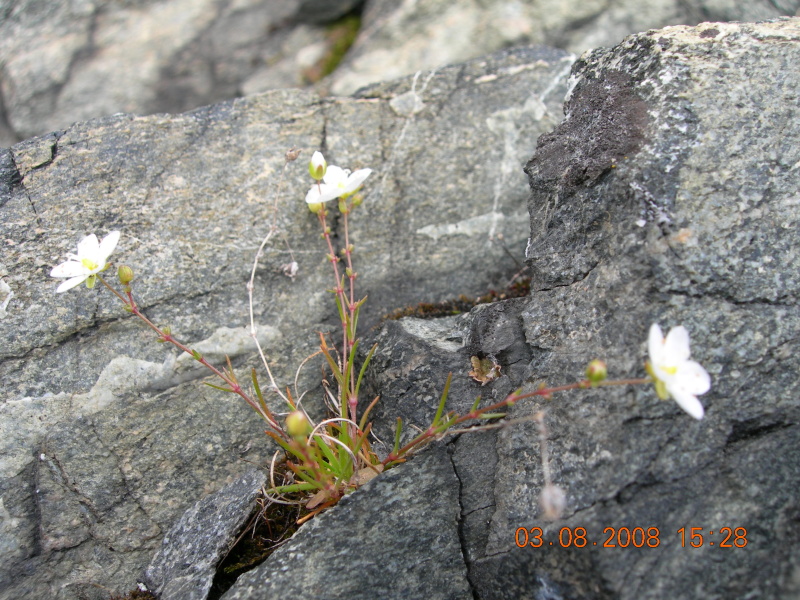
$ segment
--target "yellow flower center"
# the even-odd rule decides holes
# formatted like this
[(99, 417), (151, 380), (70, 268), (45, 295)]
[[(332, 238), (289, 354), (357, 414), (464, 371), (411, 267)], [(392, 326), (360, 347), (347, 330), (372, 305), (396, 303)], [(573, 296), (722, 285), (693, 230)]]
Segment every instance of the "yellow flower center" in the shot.
[(89, 259), (85, 258), (84, 257), (81, 261), (82, 265), (87, 269), (91, 271), (97, 270), (98, 266), (98, 265)]
[(670, 375), (674, 375), (676, 374), (678, 370), (676, 366), (666, 366), (660, 365), (659, 368), (666, 373)]

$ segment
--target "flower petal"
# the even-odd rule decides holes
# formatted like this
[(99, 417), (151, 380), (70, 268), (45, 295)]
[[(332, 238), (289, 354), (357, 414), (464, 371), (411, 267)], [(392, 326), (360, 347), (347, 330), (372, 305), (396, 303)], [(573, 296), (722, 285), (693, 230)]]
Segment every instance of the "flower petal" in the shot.
[(654, 367), (656, 367), (662, 362), (661, 359), (663, 351), (664, 339), (662, 331), (659, 325), (654, 323), (650, 328), (648, 338), (648, 354)]
[(84, 276), (88, 275), (87, 270), (82, 263), (70, 260), (58, 265), (51, 270), (50, 277), (63, 278), (75, 277), (83, 275)]
[(95, 234), (90, 234), (79, 241), (77, 247), (77, 256), (81, 258), (96, 256), (99, 251), (100, 245), (98, 240)]
[(702, 405), (696, 397), (685, 390), (679, 389), (673, 389), (668, 387), (669, 392), (680, 407), (691, 416), (699, 420), (703, 418), (704, 414), (704, 409)]
[(328, 165), (323, 181), (329, 186), (342, 186), (347, 180), (349, 172), (342, 168), (334, 165)]
[(360, 169), (356, 171), (348, 176), (345, 185), (345, 193), (351, 193), (357, 190), (371, 173), (372, 169), (366, 168), (364, 169)]
[(341, 195), (342, 191), (338, 188), (322, 183), (323, 184), (316, 185), (311, 188), (307, 194), (306, 201), (309, 204), (315, 204), (327, 202)]
[(104, 267), (108, 258), (113, 252), (117, 245), (120, 238), (120, 231), (115, 230), (111, 232), (103, 238), (99, 245), (99, 253), (102, 260), (98, 261), (103, 263)]
[(56, 291), (58, 293), (62, 293), (79, 285), (87, 279), (88, 275), (85, 274), (80, 276), (69, 279), (60, 284)]
[(705, 369), (698, 363), (693, 361), (687, 361), (680, 365), (678, 378), (682, 387), (688, 391), (695, 395), (701, 395), (709, 391), (711, 384), (711, 380), (709, 375)]
[(322, 191), (320, 195), (318, 202), (326, 202), (334, 199), (339, 197), (343, 194), (343, 190), (339, 187), (322, 184)]
[(684, 326), (678, 326), (671, 329), (667, 335), (664, 342), (664, 352), (671, 364), (676, 364), (688, 360), (690, 356), (690, 341), (688, 332)]
[(306, 196), (305, 201), (309, 204), (315, 204), (320, 203), (320, 190), (318, 185), (314, 185), (314, 186), (310, 188)]

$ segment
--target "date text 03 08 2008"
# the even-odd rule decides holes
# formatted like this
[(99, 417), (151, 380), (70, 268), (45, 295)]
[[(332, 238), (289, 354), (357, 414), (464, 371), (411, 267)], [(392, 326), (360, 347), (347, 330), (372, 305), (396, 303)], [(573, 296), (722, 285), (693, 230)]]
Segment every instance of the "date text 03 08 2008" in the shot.
[[(546, 539), (543, 529), (539, 527), (526, 528), (520, 526), (515, 533), (515, 543), (520, 548), (530, 547), (537, 548), (559, 546), (563, 548), (574, 547), (578, 548), (599, 546), (605, 548), (657, 548), (661, 543), (661, 530), (656, 527), (606, 527), (600, 539), (591, 541), (585, 527), (562, 527), (558, 532), (557, 539), (551, 541)], [(726, 548), (744, 548), (747, 544), (747, 530), (743, 527), (723, 527), (705, 530), (701, 527), (681, 527), (675, 534), (682, 547), (699, 548), (703, 546)]]

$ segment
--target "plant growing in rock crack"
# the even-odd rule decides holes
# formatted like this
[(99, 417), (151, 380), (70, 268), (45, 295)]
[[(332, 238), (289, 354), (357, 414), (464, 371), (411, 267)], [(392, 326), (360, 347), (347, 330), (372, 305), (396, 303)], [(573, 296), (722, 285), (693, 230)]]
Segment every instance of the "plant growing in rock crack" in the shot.
[[(268, 425), (267, 433), (280, 447), (286, 455), (287, 474), (279, 484), (275, 480), (276, 455), (270, 467), (271, 485), (265, 494), (276, 503), (297, 503), (289, 494), (304, 494), (303, 502), (310, 511), (304, 520), (335, 504), (343, 496), (442, 436), (508, 426), (521, 420), (536, 420), (539, 426), (545, 484), (540, 498), (544, 515), (557, 519), (564, 504), (564, 493), (550, 480), (543, 412), (518, 420), (503, 420), (507, 410), (521, 400), (538, 396), (548, 398), (560, 391), (601, 387), (653, 383), (659, 398), (673, 397), (682, 409), (698, 420), (705, 415), (697, 396), (710, 390), (710, 377), (698, 363), (690, 360), (689, 334), (681, 325), (664, 336), (658, 324), (651, 325), (648, 340), (649, 361), (645, 364), (649, 377), (607, 381), (605, 364), (598, 360), (590, 362), (583, 380), (557, 387), (540, 386), (532, 391), (517, 390), (499, 402), (481, 408), (479, 396), (467, 413), (444, 412), (452, 376), (448, 377), (431, 425), (401, 446), (403, 423), (398, 417), (393, 448), (382, 457), (372, 448), (370, 413), (378, 400), (377, 396), (360, 416), (357, 411), (362, 380), (376, 347), (371, 348), (359, 368), (356, 363), (359, 315), (367, 299), (356, 296), (357, 273), (353, 261), (355, 249), (350, 241), (349, 215), (363, 203), (358, 191), (371, 173), (370, 168), (351, 171), (327, 164), (321, 152), (314, 152), (308, 167), (314, 183), (304, 199), (319, 221), (333, 280), (331, 291), (341, 325), (341, 342), (332, 343), (321, 333), (319, 353), (323, 356), (336, 384), (323, 386), (332, 416), (315, 424), (287, 387), (285, 394), (275, 380), (269, 362), (257, 340), (253, 308), (253, 283), (261, 252), (277, 233), (277, 206), (273, 206), (273, 222), (256, 255), (248, 284), (251, 332), (269, 380), (268, 393), (277, 395), (287, 410), (276, 415), (268, 406), (254, 368), (247, 389), (239, 382), (230, 361), (221, 369), (209, 363), (200, 353), (177, 340), (168, 327), (159, 327), (148, 319), (133, 298), (134, 271), (124, 264), (117, 269), (121, 291), (110, 285), (102, 275), (112, 264), (108, 261), (119, 240), (121, 232), (111, 231), (101, 242), (93, 233), (79, 241), (76, 254), (68, 254), (68, 260), (52, 269), (51, 276), (65, 280), (56, 290), (59, 294), (85, 283), (91, 290), (98, 280), (122, 302), (125, 309), (154, 331), (159, 342), (169, 343), (191, 356), (216, 376), (222, 384), (206, 384), (222, 391), (239, 395)], [(473, 357), (469, 376), (485, 385), (499, 375), (499, 366), (490, 360)], [(345, 243), (337, 254), (328, 220), (333, 199), (341, 215)], [(293, 260), (282, 268), (288, 277), (297, 276), (297, 263)], [(287, 152), (284, 170), (300, 154), (293, 150)], [(280, 196), (282, 177), (275, 200)]]

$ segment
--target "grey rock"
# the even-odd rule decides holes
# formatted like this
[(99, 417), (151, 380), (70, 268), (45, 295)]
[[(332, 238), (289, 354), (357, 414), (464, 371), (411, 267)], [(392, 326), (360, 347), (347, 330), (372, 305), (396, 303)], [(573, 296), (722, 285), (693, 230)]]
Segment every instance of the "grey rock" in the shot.
[(704, 21), (753, 21), (798, 13), (799, 0), (737, 2), (733, 0), (659, 0), (649, 2), (646, 11), (634, 0), (591, 1), (535, 0), (370, 0), (245, 0), (223, 3), (206, 0), (167, 0), (162, 2), (93, 0), (83, 2), (51, 3), (28, 0), (0, 5), (0, 146), (11, 145), (29, 137), (67, 127), (72, 123), (122, 112), (146, 114), (162, 112), (177, 113), (227, 99), (288, 87), (306, 87), (334, 42), (327, 34), (326, 24), (366, 4), (362, 32), (344, 64), (321, 87), (345, 96), (366, 85), (463, 61), (515, 45), (544, 44), (578, 53), (593, 47), (614, 45), (631, 33), (674, 24), (694, 24)]
[(800, 3), (796, 0), (777, 2), (762, 0), (743, 2), (732, 0), (649, 0), (644, 11), (641, 2), (632, 0), (410, 0), (370, 0), (366, 6), (359, 36), (344, 61), (330, 77), (329, 86), (333, 93), (343, 95), (374, 82), (436, 68), (442, 65), (462, 61), (514, 45), (539, 44), (561, 48), (577, 54), (596, 47), (617, 45), (626, 35), (670, 25), (692, 25), (707, 21), (754, 21), (798, 14)]
[[(238, 399), (201, 385), (206, 373), (161, 344), (100, 288), (56, 295), (50, 272), (86, 233), (122, 229), (121, 243), (111, 259), (135, 269), (134, 292), (147, 315), (220, 366), (229, 355), (242, 382), (258, 364), (247, 328), (247, 283), (256, 249), (271, 225), (273, 199), (278, 198), (278, 222), (301, 269), (293, 281), (280, 268), (292, 258), (282, 241), (267, 247), (256, 275), (254, 311), (258, 334), (281, 385), (293, 383), (297, 365), (317, 348), (319, 331), (336, 331), (336, 311), (326, 291), (332, 284), (316, 222), (303, 201), (309, 182), (305, 162), (321, 146), (331, 164), (375, 169), (365, 188), (365, 202), (350, 220), (360, 292), (370, 297), (362, 316), (364, 333), (395, 309), (503, 288), (519, 269), (528, 232), (527, 187), (521, 168), (535, 138), (557, 125), (572, 57), (558, 50), (521, 49), (372, 88), (357, 98), (323, 100), (308, 91), (277, 91), (174, 116), (118, 116), (86, 123), (15, 145), (3, 154), (0, 238), (7, 241), (1, 272), (14, 294), (0, 323), (0, 375), (3, 393), (0, 408), (0, 540), (0, 598), (97, 598), (129, 591), (171, 527), (190, 506), (273, 455), (258, 417)], [(310, 410), (320, 411), (319, 357), (301, 370), (298, 385)], [(301, 159), (287, 167), (278, 191), (286, 149), (303, 148)], [(285, 409), (271, 394), (267, 400), (277, 412)], [(342, 222), (333, 222), (334, 231), (343, 239)]]
[[(465, 356), (477, 348), (505, 350), (527, 345), (527, 366), (516, 374), (533, 390), (544, 380), (553, 385), (579, 380), (589, 359), (605, 358), (612, 378), (642, 377), (649, 324), (686, 325), (693, 339), (692, 355), (711, 373), (714, 385), (701, 399), (707, 411), (703, 421), (692, 420), (672, 401), (659, 401), (650, 385), (581, 390), (516, 404), (509, 416), (521, 421), (543, 411), (550, 475), (567, 497), (560, 520), (546, 521), (538, 499), (545, 482), (539, 427), (531, 420), (490, 433), (463, 434), (452, 442), (453, 463), (460, 485), (460, 540), (473, 598), (570, 598), (797, 597), (800, 563), (798, 515), (798, 331), (793, 224), (797, 217), (798, 128), (791, 109), (800, 81), (785, 65), (800, 59), (800, 19), (790, 19), (758, 24), (712, 24), (655, 31), (635, 36), (616, 48), (588, 53), (574, 66), (564, 122), (541, 139), (527, 169), (531, 184), (531, 238), (527, 253), (535, 287), (529, 300), (475, 309), (470, 315), (424, 324), (412, 319), (388, 324), (376, 335), (385, 345), (368, 377), (387, 391), (388, 410), (424, 427), (435, 403), (435, 385), (458, 363), (461, 388), (454, 391), (453, 404), (470, 403), (476, 390), (467, 388)], [(268, 562), (233, 591), (235, 598), (257, 597), (257, 584), (285, 574)], [(316, 581), (339, 581), (320, 559), (299, 563), (299, 550), (292, 558), (292, 571)], [(542, 547), (518, 547), (519, 528), (525, 528), (530, 542), (541, 528)], [(691, 527), (702, 529), (702, 548), (690, 548)], [(303, 585), (297, 577), (279, 588), (293, 591)], [(325, 516), (339, 523), (341, 505)]]
[[(7, 516), (15, 526), (5, 532), (3, 584), (0, 598), (107, 598), (111, 589), (120, 594), (131, 590), (178, 517), (199, 498), (214, 492), (268, 459), (273, 452), (260, 441), (264, 428), (242, 411), (242, 406), (201, 389), (194, 380), (162, 393), (130, 394), (93, 413), (75, 419), (68, 406), (59, 419), (53, 413), (61, 408), (58, 402), (26, 402), (28, 414), (4, 411), (4, 432), (43, 419), (56, 421), (46, 432), (31, 464), (24, 461), (32, 448), (5, 443), (4, 476), (0, 488)], [(31, 428), (26, 434), (33, 440), (36, 432)], [(9, 477), (15, 467), (21, 472)]]
[(340, 502), (334, 510), (314, 519), (256, 569), (243, 575), (222, 598), (226, 600), (241, 600), (275, 595), (310, 596), (323, 599), (346, 598), (423, 598), (465, 600), (472, 597), (467, 579), (458, 533), (459, 505), (459, 484), (447, 449), (435, 446), (409, 463), (383, 474)]
[[(483, 405), (501, 400), (521, 384), (526, 374), (532, 355), (524, 341), (522, 315), (525, 299), (518, 299), (492, 304), (480, 305), (469, 313), (460, 316), (429, 320), (406, 318), (385, 324), (374, 339), (377, 349), (373, 357), (363, 400), (365, 407), (378, 394), (382, 400), (373, 408), (374, 428), (379, 438), (393, 440), (398, 413), (404, 418), (403, 442), (409, 442), (419, 430), (427, 428), (435, 415), (448, 374), (452, 374), (447, 407), (461, 414), (468, 412), (476, 398), (483, 397)], [(484, 386), (469, 376), (472, 356), (488, 358), (500, 366), (500, 377)]]
[[(642, 377), (649, 323), (689, 328), (693, 355), (713, 376), (703, 421), (695, 421), (646, 386), (581, 390), (518, 404), (509, 412), (516, 426), (450, 439), (376, 479), (306, 526), (259, 568), (241, 578), (227, 598), (259, 597), (265, 593), (369, 597), (544, 598), (795, 597), (798, 587), (798, 369), (797, 253), (793, 243), (800, 145), (792, 108), (797, 97), (800, 19), (755, 24), (717, 23), (640, 33), (614, 48), (587, 53), (575, 66), (567, 89), (568, 56), (543, 50), (516, 51), (368, 89), (353, 99), (321, 100), (298, 92), (281, 92), (175, 117), (118, 118), (86, 124), (13, 147), (0, 232), (11, 244), (6, 280), (17, 292), (1, 325), (4, 387), (0, 505), (5, 598), (101, 598), (98, 586), (130, 588), (164, 534), (196, 498), (244, 472), (237, 451), (256, 463), (272, 451), (256, 437), (263, 426), (211, 391), (198, 392), (190, 372), (152, 346), (106, 297), (83, 290), (53, 299), (39, 283), (59, 256), (43, 259), (50, 244), (66, 251), (87, 230), (125, 226), (135, 240), (119, 250), (143, 276), (136, 286), (150, 315), (233, 359), (243, 373), (253, 362), (234, 331), (246, 309), (239, 288), (248, 278), (247, 260), (266, 226), (252, 211), (280, 170), (282, 148), (323, 138), (331, 162), (378, 170), (354, 230), (356, 248), (373, 267), (360, 278), (376, 312), (494, 287), (519, 269), (499, 245), (499, 226), (510, 251), (530, 233), (526, 254), (533, 287), (530, 299), (483, 307), (439, 322), (393, 321), (374, 333), (385, 344), (368, 375), (372, 388), (386, 393), (379, 424), (387, 431), (394, 414), (424, 428), (449, 370), (455, 372), (451, 407), (470, 406), (477, 392), (488, 402), (515, 388), (576, 381), (591, 358), (606, 358), (611, 377)], [(328, 277), (315, 249), (299, 246), (316, 231), (303, 206), (287, 205), (279, 222), (298, 248), (301, 275), (292, 283), (277, 272), (287, 256), (278, 249), (267, 251), (257, 284), (269, 285), (271, 304), (255, 311), (279, 377), (290, 382), (295, 365), (315, 344), (297, 331), (334, 329), (336, 321), (323, 293)], [(544, 478), (539, 429), (530, 417), (543, 410), (551, 477), (566, 494), (566, 510), (557, 522), (545, 522), (538, 501)], [(603, 542), (622, 528), (658, 528), (658, 547), (603, 548)], [(483, 387), (465, 377), (473, 351), (498, 358), (504, 376)], [(538, 139), (537, 150), (527, 166), (531, 193), (513, 183), (513, 168)], [(285, 196), (301, 198), (307, 185), (302, 164), (286, 178)], [(703, 548), (682, 548), (677, 532), (681, 528), (703, 527)], [(515, 533), (541, 527), (544, 548), (518, 548)], [(746, 529), (746, 548), (724, 548), (724, 527)], [(588, 546), (562, 548), (558, 537), (586, 528)], [(558, 126), (549, 105), (567, 91), (566, 120)], [(519, 234), (513, 210), (527, 198), (530, 211)], [(270, 157), (256, 153), (254, 140), (272, 139)], [(126, 526), (119, 551), (108, 543)], [(448, 588), (433, 574), (440, 563)], [(114, 206), (110, 189), (125, 201)]]
[[(798, 407), (795, 357), (798, 326), (796, 275), (798, 258), (789, 224), (797, 218), (797, 129), (787, 108), (800, 82), (783, 67), (800, 52), (797, 18), (755, 25), (707, 24), (695, 28), (679, 27), (634, 36), (616, 48), (588, 53), (574, 67), (564, 123), (541, 139), (527, 169), (530, 178), (532, 238), (527, 252), (535, 289), (523, 314), (526, 342), (540, 351), (531, 378), (556, 383), (580, 377), (586, 362), (598, 356), (608, 360), (611, 377), (639, 376), (648, 324), (686, 325), (694, 341), (693, 356), (712, 373), (712, 391), (701, 399), (708, 413), (702, 422), (693, 422), (671, 402), (657, 402), (652, 391), (642, 387), (566, 394), (551, 402), (515, 406), (515, 417), (546, 409), (553, 480), (566, 491), (568, 508), (563, 519), (552, 525), (541, 519), (534, 491), (541, 488), (543, 477), (533, 428), (510, 428), (498, 434), (498, 467), (494, 490), (495, 506), (485, 556), (472, 565), (469, 577), (480, 597), (636, 598), (753, 596), (782, 598), (796, 595), (800, 552), (785, 539), (798, 535), (797, 523), (787, 526), (787, 515), (796, 513)], [(605, 528), (659, 528), (659, 548), (625, 551), (602, 547)], [(547, 549), (517, 548), (513, 537), (516, 527), (542, 527)], [(590, 542), (587, 548), (561, 548), (557, 538), (561, 527), (586, 528)], [(723, 527), (747, 529), (746, 551), (721, 548)], [(705, 537), (702, 551), (681, 547), (677, 530), (701, 526)], [(769, 568), (755, 566), (768, 556)]]
[(162, 600), (204, 600), (210, 590), (217, 565), (225, 557), (257, 506), (256, 500), (268, 478), (263, 471), (251, 470), (217, 492), (202, 499), (186, 512), (165, 536), (160, 549), (145, 572), (145, 586)]
[(170, 0), (165, 2), (92, 0), (87, 2), (48, 3), (30, 0), (2, 5), (0, 14), (0, 147), (26, 138), (69, 126), (73, 122), (124, 112), (146, 113), (179, 112), (248, 93), (306, 85), (303, 72), (317, 62), (330, 46), (322, 21), (338, 16), (356, 3), (351, 1), (330, 2), (330, 9), (322, 12), (311, 3), (298, 0), (251, 0), (223, 3), (207, 0)]

